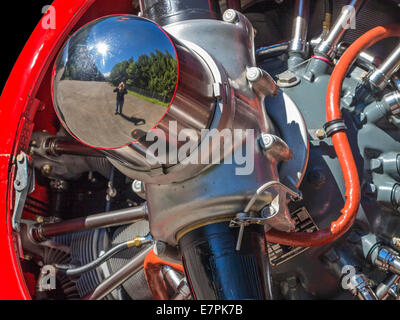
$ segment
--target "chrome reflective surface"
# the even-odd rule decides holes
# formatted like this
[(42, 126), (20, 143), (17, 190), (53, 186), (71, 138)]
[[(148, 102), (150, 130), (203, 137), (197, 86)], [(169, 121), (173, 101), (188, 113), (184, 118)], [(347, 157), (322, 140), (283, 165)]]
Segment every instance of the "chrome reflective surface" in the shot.
[(56, 111), (65, 128), (76, 138), (93, 147), (104, 149), (114, 149), (129, 145), (137, 139), (137, 132), (147, 133), (158, 124), (167, 112), (176, 91), (178, 78), (178, 60), (175, 47), (165, 32), (153, 22), (133, 15), (119, 15), (97, 19), (78, 30), (63, 47), (57, 59), (53, 82), (53, 98)]

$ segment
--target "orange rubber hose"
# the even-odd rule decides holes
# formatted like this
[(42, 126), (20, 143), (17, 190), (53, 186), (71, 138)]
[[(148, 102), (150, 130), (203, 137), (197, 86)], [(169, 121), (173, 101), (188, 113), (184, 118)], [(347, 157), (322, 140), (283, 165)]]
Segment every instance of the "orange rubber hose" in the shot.
[(184, 272), (183, 266), (178, 264), (170, 263), (159, 258), (152, 249), (147, 255), (144, 264), (144, 268), (145, 276), (154, 299), (157, 300), (169, 300), (167, 286), (164, 280), (162, 273), (162, 269), (164, 266), (168, 266), (177, 271), (183, 274)]
[[(339, 219), (333, 222), (330, 227), (313, 233), (302, 232), (294, 233), (290, 233), (274, 230), (266, 232), (267, 241), (284, 245), (302, 247), (312, 247), (324, 245), (336, 240), (349, 230), (355, 220), (360, 203), (360, 184), (356, 166), (348, 140), (347, 136), (345, 132), (340, 131), (332, 134), (332, 142), (339, 161), (344, 178), (346, 191), (346, 201), (344, 207), (341, 211), (341, 215)], [(326, 112), (327, 122), (341, 118), (340, 99), (343, 81), (348, 71), (360, 53), (382, 39), (400, 36), (400, 25), (388, 25), (377, 27), (367, 32), (353, 43), (344, 53), (335, 68), (331, 76), (327, 91)]]

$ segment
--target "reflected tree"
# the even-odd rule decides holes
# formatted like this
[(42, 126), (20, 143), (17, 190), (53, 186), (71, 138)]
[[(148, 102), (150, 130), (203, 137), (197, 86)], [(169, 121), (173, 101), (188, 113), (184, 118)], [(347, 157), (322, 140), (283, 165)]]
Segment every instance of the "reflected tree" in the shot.
[(114, 86), (118, 86), (119, 83), (124, 82), (127, 88), (137, 92), (140, 88), (140, 93), (149, 96), (154, 96), (154, 94), (167, 100), (172, 98), (176, 86), (177, 76), (177, 60), (167, 51), (163, 52), (157, 49), (155, 53), (151, 52), (150, 55), (144, 54), (138, 57), (139, 58), (135, 61), (131, 58), (115, 65), (112, 69), (109, 80)]

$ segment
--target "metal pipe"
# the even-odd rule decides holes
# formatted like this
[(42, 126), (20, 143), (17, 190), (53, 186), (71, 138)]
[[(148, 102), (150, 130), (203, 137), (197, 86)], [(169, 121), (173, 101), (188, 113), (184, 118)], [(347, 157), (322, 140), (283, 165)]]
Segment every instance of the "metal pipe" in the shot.
[(186, 278), (181, 277), (175, 270), (168, 266), (165, 266), (162, 271), (164, 278), (166, 281), (174, 291), (175, 294), (173, 296), (171, 300), (187, 300), (191, 296), (190, 289), (185, 279)]
[(383, 270), (388, 271), (389, 271), (398, 275), (400, 275), (400, 257), (397, 252), (387, 247), (383, 246), (381, 246), (378, 251), (376, 257), (373, 261), (373, 263)]
[(181, 263), (176, 263), (167, 261), (162, 259), (156, 255), (155, 251), (158, 251), (156, 244), (153, 249), (146, 257), (144, 264), (144, 271), (147, 282), (150, 290), (153, 296), (154, 300), (167, 300), (169, 296), (166, 284), (162, 273), (162, 269), (166, 266), (168, 266), (180, 273), (184, 274), (184, 269)]
[(137, 237), (133, 239), (117, 245), (96, 259), (89, 263), (85, 265), (77, 267), (69, 265), (55, 265), (59, 273), (64, 274), (69, 277), (78, 276), (89, 271), (93, 270), (119, 253), (130, 248), (134, 247), (139, 248), (144, 245), (152, 243), (153, 241), (151, 236), (147, 237)]
[[(371, 70), (375, 69), (378, 65), (382, 64), (383, 60), (379, 57), (372, 54), (366, 51), (362, 51), (357, 59), (357, 64), (364, 68), (368, 69), (366, 70)], [(337, 56), (339, 57), (343, 55), (350, 45), (346, 43), (340, 43), (337, 47)]]
[(400, 42), (386, 60), (370, 75), (368, 79), (371, 85), (375, 88), (379, 90), (384, 90), (393, 75), (400, 67)]
[(85, 230), (100, 228), (104, 228), (134, 223), (138, 221), (147, 219), (148, 215), (147, 210), (147, 205), (145, 204), (138, 207), (125, 209), (109, 212), (89, 216), (60, 222), (42, 225), (35, 225), (31, 231), (33, 237), (37, 242), (42, 242), (54, 236)]
[(389, 292), (393, 285), (394, 285), (399, 281), (400, 277), (400, 276), (396, 274), (392, 275), (394, 274), (390, 275), (380, 284), (379, 285), (376, 290), (376, 297), (377, 295), (378, 299), (383, 300), (389, 295)]
[(369, 234), (361, 237), (362, 250), (364, 257), (374, 265), (386, 272), (391, 272), (395, 274), (400, 275), (400, 256), (398, 252), (393, 249), (382, 244), (380, 240), (373, 234)]
[(49, 137), (45, 142), (44, 147), (47, 154), (54, 156), (59, 156), (64, 154), (73, 155), (85, 156), (98, 157), (104, 157), (104, 154), (99, 151), (95, 149), (82, 144), (76, 140), (74, 140), (67, 138), (53, 137)]
[(357, 274), (350, 278), (351, 285), (354, 287), (354, 292), (360, 300), (365, 300), (369, 301), (374, 300), (379, 300), (370, 286), (369, 281), (364, 274), (360, 273), (362, 274)]
[(343, 7), (342, 11), (328, 34), (324, 40), (319, 44), (315, 50), (317, 54), (331, 58), (333, 58), (334, 53), (336, 46), (339, 42), (343, 35), (346, 31), (354, 22), (356, 15), (364, 1), (365, 0), (351, 0), (347, 6)]
[(144, 17), (148, 18), (163, 26), (181, 21), (195, 19), (220, 19), (220, 13), (219, 2), (215, 0), (210, 0), (206, 1), (202, 0), (176, 0), (172, 1), (168, 0), (160, 0), (156, 1), (152, 0), (144, 0), (142, 3)]
[(307, 42), (308, 28), (310, 9), (310, 4), (309, 0), (296, 0), (294, 16), (293, 23), (292, 36), (292, 40), (290, 41), (289, 52), (300, 53), (304, 58), (307, 53)]
[(109, 277), (105, 280), (95, 289), (93, 293), (83, 299), (88, 300), (101, 300), (125, 282), (142, 269), (147, 254), (153, 250), (153, 245), (141, 251), (141, 252), (137, 255), (127, 264)]

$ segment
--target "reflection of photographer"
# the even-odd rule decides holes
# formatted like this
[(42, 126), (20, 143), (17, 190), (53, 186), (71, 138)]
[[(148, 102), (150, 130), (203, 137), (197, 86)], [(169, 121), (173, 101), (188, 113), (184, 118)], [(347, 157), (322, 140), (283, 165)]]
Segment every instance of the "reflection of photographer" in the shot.
[(117, 88), (113, 91), (117, 93), (116, 102), (116, 109), (115, 114), (122, 114), (122, 111), (124, 103), (124, 98), (125, 96), (128, 92), (126, 88), (125, 89), (125, 85), (122, 81)]

